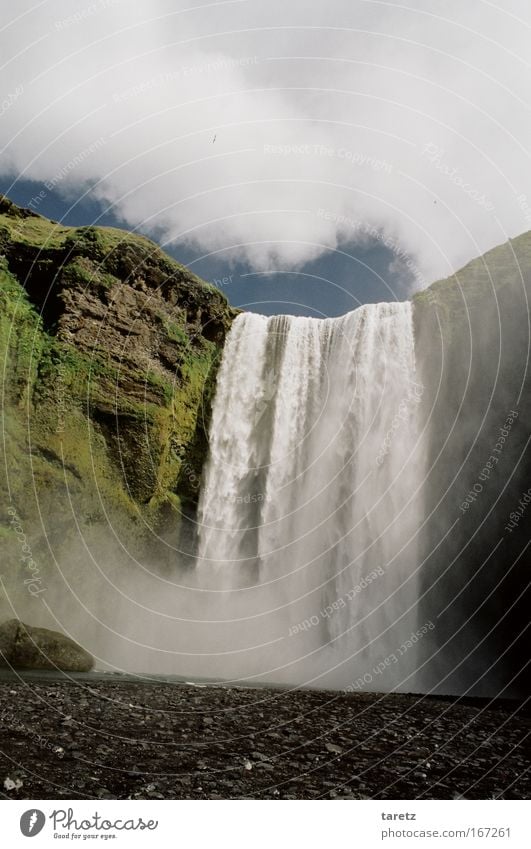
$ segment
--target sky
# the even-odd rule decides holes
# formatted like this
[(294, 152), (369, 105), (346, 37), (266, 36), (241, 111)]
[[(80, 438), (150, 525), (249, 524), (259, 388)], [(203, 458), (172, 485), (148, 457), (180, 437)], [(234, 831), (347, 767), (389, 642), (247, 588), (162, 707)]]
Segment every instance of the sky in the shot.
[(68, 224), (112, 223), (149, 235), (198, 274), (220, 286), (233, 304), (260, 311), (336, 316), (364, 302), (399, 299), (456, 271), (473, 257), (531, 228), (531, 125), (529, 110), (531, 6), (522, 1), (409, 0), (406, 4), (384, 0), (269, 0), (219, 0), (213, 3), (172, 0), (51, 0), (4, 2), (0, 28), (0, 189), (19, 203)]
[[(364, 244), (345, 245), (340, 249), (327, 251), (316, 259), (297, 268), (285, 267), (276, 268), (274, 272), (256, 269), (243, 258), (234, 261), (229, 251), (204, 252), (194, 244), (179, 242), (164, 243), (165, 250), (200, 276), (220, 288), (232, 304), (250, 311), (271, 315), (282, 313), (312, 316), (317, 318), (342, 315), (363, 304), (381, 301), (404, 300), (415, 280), (405, 261), (399, 259), (376, 238)], [(105, 226), (128, 226), (110, 210), (86, 196), (82, 201), (70, 203), (56, 191), (47, 191), (44, 184), (20, 179), (11, 180), (0, 177), (0, 193), (4, 193), (20, 206), (34, 209), (49, 218), (73, 226), (83, 226), (93, 223)], [(29, 206), (36, 197), (39, 203)], [(140, 225), (137, 232), (146, 232)]]

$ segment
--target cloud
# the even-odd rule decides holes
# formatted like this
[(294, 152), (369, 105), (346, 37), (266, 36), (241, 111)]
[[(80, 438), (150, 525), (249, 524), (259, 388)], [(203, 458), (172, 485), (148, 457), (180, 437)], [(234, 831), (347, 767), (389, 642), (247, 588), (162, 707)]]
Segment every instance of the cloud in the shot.
[(409, 0), (408, 6), (376, 0), (317, 0), (313, 3), (246, 0), (197, 4), (160, 0), (58, 0), (37, 4), (21, 0), (0, 33), (3, 60), (0, 135), (2, 173), (46, 182), (73, 198), (87, 190), (131, 226), (170, 242), (192, 241), (202, 252), (223, 251), (225, 259), (247, 259), (256, 270), (296, 267), (330, 249), (365, 240), (370, 229), (399, 245), (415, 266), (417, 283), (445, 276), (479, 253), (531, 227), (531, 193), (528, 43), (531, 13), (524, 0), (507, 0), (502, 11), (486, 0), (424, 2)]

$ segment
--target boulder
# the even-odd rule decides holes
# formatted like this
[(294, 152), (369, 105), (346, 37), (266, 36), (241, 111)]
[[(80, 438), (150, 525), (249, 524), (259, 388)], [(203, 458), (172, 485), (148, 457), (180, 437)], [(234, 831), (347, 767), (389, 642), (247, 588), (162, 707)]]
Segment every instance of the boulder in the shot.
[(16, 619), (12, 619), (0, 625), (0, 668), (39, 669), (56, 670), (80, 672), (88, 672), (93, 668), (94, 662), (93, 657), (78, 644), (68, 637), (58, 632), (49, 629), (29, 626)]

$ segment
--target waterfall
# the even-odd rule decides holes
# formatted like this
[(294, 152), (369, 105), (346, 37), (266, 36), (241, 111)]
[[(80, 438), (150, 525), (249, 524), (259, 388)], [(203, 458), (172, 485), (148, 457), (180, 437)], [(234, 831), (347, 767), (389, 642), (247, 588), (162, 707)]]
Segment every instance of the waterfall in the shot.
[(434, 624), (420, 622), (417, 615), (418, 575), (417, 537), (421, 519), (419, 491), (423, 481), (418, 416), (422, 388), (416, 378), (411, 304), (405, 303), (366, 305), (340, 318), (324, 319), (244, 313), (237, 317), (227, 339), (218, 376), (210, 432), (210, 449), (199, 507), (199, 540), (197, 570), (201, 587), (217, 595), (219, 616), (243, 621), (247, 633), (270, 647), (250, 668), (255, 677), (293, 683), (361, 689), (419, 689), (417, 644)]

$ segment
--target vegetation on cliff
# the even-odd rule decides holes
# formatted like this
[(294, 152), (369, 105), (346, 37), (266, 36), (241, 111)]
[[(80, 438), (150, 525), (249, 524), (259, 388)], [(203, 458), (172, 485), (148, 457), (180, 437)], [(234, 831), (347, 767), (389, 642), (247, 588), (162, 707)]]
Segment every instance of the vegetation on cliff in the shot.
[(229, 306), (223, 294), (174, 261), (149, 239), (109, 227), (67, 228), (21, 208), (0, 196), (0, 356), (2, 364), (3, 459), (3, 535), (10, 540), (8, 507), (32, 527), (38, 516), (53, 516), (53, 533), (59, 537), (72, 522), (72, 510), (81, 522), (92, 523), (127, 516), (142, 534), (177, 526), (182, 510), (196, 501), (206, 445), (210, 397), (225, 336), (236, 312)]

